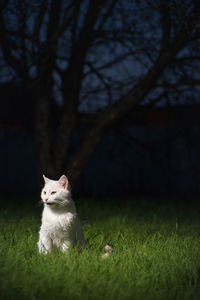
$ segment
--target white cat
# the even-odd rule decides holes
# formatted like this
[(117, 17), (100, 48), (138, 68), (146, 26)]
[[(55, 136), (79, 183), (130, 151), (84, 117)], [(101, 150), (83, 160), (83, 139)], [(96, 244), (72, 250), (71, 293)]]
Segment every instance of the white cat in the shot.
[(51, 180), (47, 178), (43, 175), (45, 183), (44, 187), (41, 193), (41, 197), (44, 203), (44, 206), (42, 218), (42, 223), (39, 234), (38, 249), (40, 253), (46, 254), (51, 251), (53, 246), (58, 247), (63, 253), (69, 248), (75, 246), (75, 245), (84, 246), (86, 243), (76, 211), (75, 205), (72, 199), (68, 181), (67, 177), (63, 174), (58, 181)]

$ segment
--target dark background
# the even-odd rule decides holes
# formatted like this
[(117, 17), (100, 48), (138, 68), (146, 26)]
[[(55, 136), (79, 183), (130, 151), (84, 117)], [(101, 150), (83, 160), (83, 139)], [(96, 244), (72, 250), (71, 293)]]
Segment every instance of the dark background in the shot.
[(0, 41), (1, 45), (0, 60), (0, 193), (37, 193), (42, 185), (42, 173), (54, 180), (64, 173), (69, 177), (74, 193), (93, 196), (166, 195), (186, 196), (191, 195), (198, 196), (200, 192), (199, 181), (200, 159), (200, 105), (199, 101), (200, 69), (200, 1), (170, 1), (165, 0), (149, 1), (63, 1), (10, 1), (1, 1), (0, 12)]

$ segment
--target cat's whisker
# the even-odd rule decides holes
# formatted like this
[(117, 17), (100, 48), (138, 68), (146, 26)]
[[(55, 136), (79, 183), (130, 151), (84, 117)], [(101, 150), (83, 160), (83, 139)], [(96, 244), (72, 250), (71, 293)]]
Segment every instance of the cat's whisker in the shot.
[(42, 206), (42, 205), (45, 203), (41, 200), (37, 202), (36, 205), (38, 207)]

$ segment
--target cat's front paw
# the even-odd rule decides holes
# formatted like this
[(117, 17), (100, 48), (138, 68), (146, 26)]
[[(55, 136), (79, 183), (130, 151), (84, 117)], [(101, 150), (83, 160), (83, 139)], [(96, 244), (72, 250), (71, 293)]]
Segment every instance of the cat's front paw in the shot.
[(44, 255), (48, 254), (48, 250), (46, 249), (41, 241), (38, 241), (38, 250), (40, 254), (44, 254)]
[(64, 252), (68, 251), (69, 247), (70, 249), (70, 244), (66, 242), (64, 242), (61, 247), (62, 252), (64, 253)]

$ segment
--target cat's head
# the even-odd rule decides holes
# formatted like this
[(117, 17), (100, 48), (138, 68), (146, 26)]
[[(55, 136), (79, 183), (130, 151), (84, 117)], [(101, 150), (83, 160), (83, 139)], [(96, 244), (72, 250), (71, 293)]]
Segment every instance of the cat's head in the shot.
[(62, 175), (58, 181), (49, 179), (43, 175), (44, 181), (44, 186), (41, 192), (41, 198), (45, 205), (52, 206), (61, 206), (65, 205), (68, 201), (70, 197), (69, 184), (67, 177), (64, 175)]

